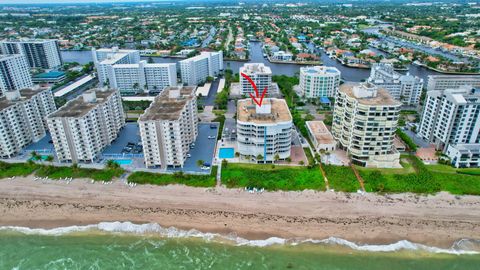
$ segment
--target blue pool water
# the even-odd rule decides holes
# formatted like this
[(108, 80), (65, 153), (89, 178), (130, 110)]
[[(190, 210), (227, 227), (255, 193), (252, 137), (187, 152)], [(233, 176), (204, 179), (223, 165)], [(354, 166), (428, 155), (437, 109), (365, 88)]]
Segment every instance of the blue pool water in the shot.
[(129, 165), (133, 162), (132, 161), (131, 159), (114, 159), (113, 162), (114, 160), (117, 164), (122, 165)]
[(234, 148), (220, 148), (219, 153), (219, 157), (220, 159), (229, 158), (234, 158)]

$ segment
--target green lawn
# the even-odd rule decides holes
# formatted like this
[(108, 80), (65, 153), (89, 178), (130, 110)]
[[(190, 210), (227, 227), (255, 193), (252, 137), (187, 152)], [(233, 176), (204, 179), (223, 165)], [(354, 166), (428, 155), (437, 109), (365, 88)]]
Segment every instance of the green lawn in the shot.
[(231, 188), (253, 187), (264, 188), (267, 190), (302, 190), (306, 189), (321, 190), (325, 190), (325, 183), (319, 167), (308, 168), (303, 166), (276, 166), (260, 164), (237, 164), (229, 163), (226, 168), (222, 167), (222, 183)]
[(172, 184), (181, 184), (189, 186), (198, 187), (214, 187), (216, 183), (217, 166), (213, 166), (212, 171), (210, 175), (189, 175), (181, 173), (167, 174), (161, 174), (145, 172), (135, 172), (131, 174), (128, 178), (128, 182), (131, 182), (141, 184), (167, 185)]
[(351, 192), (355, 192), (360, 189), (360, 185), (353, 171), (350, 167), (346, 166), (324, 165), (323, 167), (327, 177), (329, 184), (330, 188), (336, 191)]

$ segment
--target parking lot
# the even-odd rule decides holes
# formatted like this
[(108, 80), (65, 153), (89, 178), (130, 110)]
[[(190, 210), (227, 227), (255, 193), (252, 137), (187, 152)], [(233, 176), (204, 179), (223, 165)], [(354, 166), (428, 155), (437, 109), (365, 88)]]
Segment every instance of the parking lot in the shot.
[(105, 148), (104, 152), (102, 154), (105, 156), (117, 156), (119, 157), (131, 154), (138, 155), (143, 153), (141, 147), (141, 140), (139, 128), (138, 123), (127, 123), (124, 127), (120, 132), (118, 136), (112, 143), (112, 144)]
[(54, 153), (54, 146), (51, 137), (50, 133), (47, 133), (42, 139), (37, 142), (31, 144), (27, 146), (24, 150), (27, 152), (31, 152), (35, 151), (39, 154), (46, 154), (50, 155)]
[[(219, 125), (219, 123), (199, 123), (198, 128), (198, 135), (193, 149), (190, 149), (189, 153), (191, 157), (186, 159), (183, 168), (168, 168), (167, 171), (177, 171), (203, 173), (210, 173), (210, 170), (202, 170), (197, 164), (197, 160), (203, 160), (205, 163), (212, 164), (217, 140), (217, 136)], [(213, 136), (215, 139), (209, 139), (208, 136)], [(211, 124), (215, 126), (215, 128), (210, 128)]]

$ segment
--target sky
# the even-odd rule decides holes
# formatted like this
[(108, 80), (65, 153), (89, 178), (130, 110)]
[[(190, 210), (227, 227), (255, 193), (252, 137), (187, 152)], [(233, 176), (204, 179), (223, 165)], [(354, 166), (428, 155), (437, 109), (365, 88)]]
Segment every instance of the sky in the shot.
[(171, 1), (179, 1), (177, 0), (0, 0), (0, 4), (45, 4), (66, 3), (110, 3), (135, 2), (150, 2)]

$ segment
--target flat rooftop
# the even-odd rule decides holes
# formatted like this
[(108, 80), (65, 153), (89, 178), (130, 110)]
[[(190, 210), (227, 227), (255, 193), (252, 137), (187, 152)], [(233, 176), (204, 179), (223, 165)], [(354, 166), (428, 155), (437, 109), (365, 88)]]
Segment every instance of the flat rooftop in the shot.
[(103, 104), (110, 96), (117, 91), (112, 89), (106, 90), (95, 89), (91, 89), (83, 93), (86, 94), (95, 92), (96, 98), (96, 102), (86, 102), (84, 99), (83, 94), (70, 101), (53, 113), (49, 115), (49, 118), (62, 117), (67, 117), (74, 118), (83, 116), (100, 104)]
[(270, 98), (264, 98), (262, 106), (266, 105), (270, 105), (271, 109), (270, 113), (257, 113), (256, 107), (257, 107), (253, 100), (247, 99), (238, 100), (237, 107), (237, 120), (244, 122), (251, 122), (259, 124), (264, 124), (280, 122), (292, 121), (292, 117), (290, 113), (289, 109), (284, 99)]
[(320, 66), (313, 66), (309, 67), (301, 67), (300, 71), (311, 75), (340, 75), (340, 71), (334, 67)]
[(120, 60), (128, 55), (128, 53), (126, 52), (117, 52), (113, 53), (112, 51), (112, 54), (108, 55), (109, 56), (101, 61), (100, 60), (100, 64), (114, 64)]
[(312, 135), (313, 136), (315, 137), (316, 141), (320, 144), (335, 144), (336, 142), (334, 138), (326, 126), (323, 121), (307, 121), (306, 123), (307, 127)]
[(20, 90), (20, 99), (16, 100), (9, 100), (3, 95), (0, 99), (0, 110), (3, 110), (17, 103), (25, 101), (30, 99), (34, 96), (48, 89), (49, 88), (41, 88), (35, 89), (28, 88)]
[(266, 66), (262, 63), (246, 63), (240, 68), (240, 72), (242, 73), (249, 74), (259, 73), (260, 74), (272, 74), (271, 68), (267, 66)]
[(382, 88), (378, 87), (376, 96), (372, 97), (368, 97), (360, 98), (356, 97), (353, 92), (353, 87), (362, 85), (358, 83), (346, 83), (340, 86), (339, 91), (345, 93), (350, 97), (356, 99), (361, 104), (367, 105), (392, 106), (401, 106), (401, 102), (394, 100), (387, 90)]
[[(165, 88), (160, 94), (156, 96), (154, 100), (144, 114), (140, 115), (139, 121), (153, 121), (158, 120), (173, 121), (179, 119), (180, 116), (186, 104), (191, 100), (195, 98), (195, 94), (196, 86), (171, 86)], [(176, 92), (179, 95), (175, 95)]]

